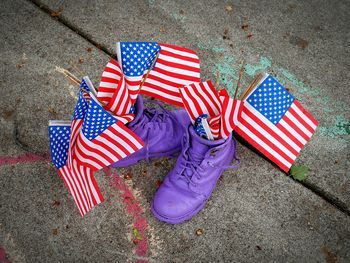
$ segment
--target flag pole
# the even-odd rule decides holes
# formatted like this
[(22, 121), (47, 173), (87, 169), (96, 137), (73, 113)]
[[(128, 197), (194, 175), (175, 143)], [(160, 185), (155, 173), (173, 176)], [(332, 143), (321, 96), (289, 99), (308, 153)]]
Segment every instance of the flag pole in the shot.
[(217, 71), (216, 78), (215, 89), (217, 90), (219, 88), (220, 82), (220, 73), (221, 72)]
[(240, 100), (244, 100), (248, 95), (256, 86), (262, 78), (263, 76), (262, 74), (258, 74), (258, 76), (257, 74), (251, 83), (250, 83), (248, 87), (242, 95), (241, 94)]
[(239, 77), (237, 83), (236, 89), (234, 95), (234, 99), (236, 99), (238, 91), (241, 85), (241, 83), (244, 73), (245, 69), (244, 71), (245, 67), (245, 62), (243, 58), (241, 61), (241, 68), (239, 73)]
[(158, 58), (159, 54), (159, 52), (158, 52), (151, 65), (142, 81), (139, 87), (138, 92), (139, 94), (145, 82), (148, 77), (149, 74), (153, 67), (155, 63)]
[(78, 86), (80, 86), (80, 80), (73, 74), (67, 70), (63, 68), (56, 66), (56, 71), (57, 71), (61, 73), (67, 78), (71, 81)]

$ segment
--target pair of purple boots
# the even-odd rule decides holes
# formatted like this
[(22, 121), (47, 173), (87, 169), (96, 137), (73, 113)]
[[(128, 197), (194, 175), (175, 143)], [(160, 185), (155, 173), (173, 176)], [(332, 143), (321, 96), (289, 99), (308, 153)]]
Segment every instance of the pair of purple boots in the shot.
[(113, 165), (115, 167), (125, 167), (136, 163), (141, 160), (156, 157), (161, 157), (170, 156), (181, 152), (172, 171), (166, 177), (155, 195), (152, 205), (152, 212), (156, 218), (167, 223), (174, 224), (179, 224), (191, 218), (195, 215), (203, 208), (210, 197), (213, 190), (224, 169), (231, 168), (236, 168), (236, 166), (229, 166), (233, 159), (238, 160), (235, 155), (236, 149), (236, 144), (232, 136), (225, 140), (224, 139), (212, 141), (199, 137), (194, 130), (187, 113), (185, 110), (176, 110), (169, 112), (161, 106), (162, 112), (155, 109), (144, 109), (143, 102), (139, 95), (136, 104), (136, 116), (134, 120), (128, 124), (128, 127), (138, 135), (145, 143), (145, 147)]

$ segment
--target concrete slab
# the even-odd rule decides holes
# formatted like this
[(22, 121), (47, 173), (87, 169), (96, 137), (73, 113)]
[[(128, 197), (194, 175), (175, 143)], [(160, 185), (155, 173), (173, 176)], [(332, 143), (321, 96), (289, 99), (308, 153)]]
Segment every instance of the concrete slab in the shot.
[[(189, 222), (178, 226), (171, 226), (158, 222), (149, 212), (150, 202), (159, 182), (174, 164), (174, 159), (158, 159), (149, 164), (143, 162), (130, 168), (107, 172), (112, 176), (106, 177), (102, 171), (96, 177), (107, 200), (82, 219), (48, 158), (47, 121), (51, 119), (66, 119), (70, 117), (75, 103), (74, 95), (77, 89), (73, 87), (59, 74), (54, 71), (55, 66), (71, 67), (77, 75), (81, 71), (91, 76), (96, 84), (101, 71), (108, 58), (105, 54), (60, 23), (51, 18), (28, 1), (16, 0), (1, 3), (0, 54), (1, 89), (5, 91), (2, 97), (0, 107), (0, 172), (1, 176), (0, 193), (0, 252), (5, 251), (7, 259), (13, 262), (110, 262), (248, 262), (306, 262), (346, 262), (350, 255), (350, 218), (303, 186), (285, 176), (263, 159), (240, 145), (237, 150), (243, 164), (238, 171), (226, 171), (205, 210)], [(179, 27), (179, 36), (173, 35), (173, 41), (165, 41), (195, 47), (197, 43), (178, 21), (178, 17), (169, 19), (167, 14), (154, 21), (166, 23), (170, 26)], [(225, 55), (206, 46), (198, 49), (213, 64)], [(145, 13), (148, 6), (140, 3), (139, 14)], [(123, 180), (126, 173), (131, 174), (132, 180)], [(196, 229), (203, 229), (203, 235), (197, 236)], [(310, 145), (318, 146), (316, 138)], [(254, 53), (250, 52), (248, 57), (254, 59)], [(208, 65), (206, 76), (211, 74)], [(146, 38), (141, 34), (139, 40)]]
[(116, 2), (94, 1), (89, 2), (77, 1), (34, 0), (53, 10), (61, 10), (61, 17), (65, 22), (105, 48), (113, 55), (115, 40), (128, 41), (153, 40), (182, 45), (195, 49), (200, 55), (202, 66), (202, 79), (215, 79), (216, 71), (221, 73), (221, 83), (233, 92), (238, 75), (240, 58), (246, 58), (246, 77), (242, 87), (247, 85), (254, 75), (263, 70), (273, 72), (320, 122), (320, 126), (313, 138), (303, 151), (298, 159), (297, 164), (304, 164), (310, 168), (309, 177), (304, 184), (320, 193), (350, 213), (349, 149), (350, 131), (350, 113), (349, 109), (350, 93), (348, 86), (350, 59), (349, 49), (350, 37), (348, 32), (350, 5), (348, 1), (334, 1), (330, 3), (324, 0), (304, 1), (238, 1), (228, 2), (206, 1), (205, 4), (199, 1), (124, 1)]

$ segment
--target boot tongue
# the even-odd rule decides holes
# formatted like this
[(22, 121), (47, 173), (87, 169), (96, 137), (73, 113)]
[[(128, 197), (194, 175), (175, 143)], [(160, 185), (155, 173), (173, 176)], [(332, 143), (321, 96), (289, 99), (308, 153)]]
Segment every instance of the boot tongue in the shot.
[(195, 131), (193, 127), (191, 126), (189, 131), (190, 137), (190, 147), (188, 151), (189, 156), (189, 160), (195, 162), (193, 163), (199, 164), (203, 160), (205, 155), (210, 148), (210, 146), (206, 143), (210, 141), (200, 137)]

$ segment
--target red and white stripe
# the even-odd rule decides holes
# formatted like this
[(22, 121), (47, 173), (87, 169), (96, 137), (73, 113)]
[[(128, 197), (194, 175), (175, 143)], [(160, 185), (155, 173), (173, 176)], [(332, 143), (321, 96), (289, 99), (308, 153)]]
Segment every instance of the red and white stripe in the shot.
[(238, 123), (238, 116), (240, 116), (242, 111), (242, 101), (236, 100), (238, 99), (233, 99), (227, 96), (220, 96), (220, 98), (222, 105), (222, 109), (220, 127), (220, 133), (221, 137), (225, 139), (229, 137), (230, 133), (234, 130), (235, 130), (236, 126)]
[(73, 158), (74, 154), (75, 144), (77, 137), (80, 132), (83, 123), (83, 119), (74, 119), (71, 124), (71, 128), (69, 145), (67, 163), (68, 167), (73, 167)]
[(238, 119), (238, 124), (236, 130), (239, 135), (240, 135), (263, 154), (275, 163), (283, 170), (288, 172), (300, 151), (314, 133), (318, 123), (312, 115), (304, 109), (298, 101), (296, 99), (284, 116), (276, 126), (272, 123), (245, 100), (241, 116)]
[(129, 113), (131, 108), (132, 102), (126, 83), (123, 73), (120, 66), (117, 61), (111, 59), (106, 66), (102, 75), (97, 95), (97, 98), (104, 104), (104, 108), (110, 111), (119, 116), (124, 115)]
[(83, 132), (79, 133), (76, 144), (75, 155), (80, 164), (89, 167), (93, 170), (99, 170), (112, 164), (128, 156), (143, 147), (144, 143), (138, 136), (129, 129), (120, 121), (118, 121), (109, 127), (91, 141), (86, 138)]
[(92, 171), (89, 167), (85, 167), (78, 164), (76, 160), (73, 160), (70, 168), (66, 165), (57, 170), (73, 198), (79, 210), (81, 215), (84, 216), (88, 212), (95, 206), (100, 203), (104, 201), (103, 197), (99, 188), (94, 178)]
[(135, 114), (129, 113), (131, 114), (126, 114), (122, 116), (114, 116), (116, 119), (120, 121), (124, 124), (126, 124), (130, 122), (135, 118)]
[(221, 137), (220, 130), (221, 118), (221, 114), (218, 115), (213, 117), (209, 119), (208, 123), (210, 128), (211, 133), (214, 139), (220, 139)]
[(193, 124), (199, 116), (203, 114), (207, 114), (211, 117), (217, 116), (221, 111), (221, 104), (220, 99), (217, 92), (212, 84), (210, 80), (205, 82), (199, 83), (194, 83), (180, 89), (179, 88), (181, 98), (185, 108), (189, 115)]
[[(151, 96), (174, 105), (183, 106), (179, 92), (179, 88), (190, 84), (200, 82), (200, 63), (197, 54), (192, 50), (181, 47), (158, 43), (161, 49), (153, 70), (151, 70), (140, 92), (142, 94)], [(133, 100), (136, 100), (136, 98), (140, 84), (142, 80), (142, 76), (137, 77), (126, 77), (126, 82)]]

